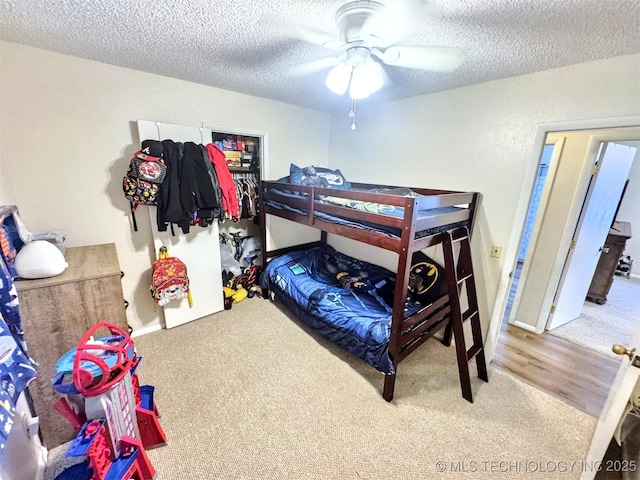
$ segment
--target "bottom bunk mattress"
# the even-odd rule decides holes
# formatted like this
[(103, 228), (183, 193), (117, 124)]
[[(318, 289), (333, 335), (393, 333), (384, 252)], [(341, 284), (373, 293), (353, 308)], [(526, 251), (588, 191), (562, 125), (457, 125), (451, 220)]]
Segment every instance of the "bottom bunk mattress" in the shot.
[[(290, 252), (271, 260), (266, 267), (260, 279), (262, 288), (273, 291), (277, 298), (289, 308), (300, 320), (332, 342), (355, 355), (383, 373), (395, 373), (393, 363), (389, 355), (388, 347), (390, 336), (395, 275), (382, 267), (358, 260), (341, 253), (329, 246), (324, 245), (309, 249)], [(420, 304), (408, 299), (405, 305), (405, 317), (420, 309)]]

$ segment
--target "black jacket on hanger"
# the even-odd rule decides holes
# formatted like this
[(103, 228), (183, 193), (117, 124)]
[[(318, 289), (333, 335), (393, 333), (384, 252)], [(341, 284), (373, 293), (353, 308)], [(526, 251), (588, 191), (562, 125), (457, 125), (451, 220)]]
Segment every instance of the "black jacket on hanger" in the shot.
[(179, 224), (188, 221), (188, 215), (182, 207), (180, 197), (180, 188), (182, 145), (171, 140), (162, 140), (163, 154), (167, 168), (167, 174), (160, 190), (157, 212), (157, 221), (158, 231), (166, 231), (169, 223), (175, 223)]
[(182, 206), (187, 216), (188, 221), (179, 224), (184, 233), (188, 233), (191, 221), (195, 219), (196, 212), (198, 212), (198, 216), (205, 226), (213, 222), (215, 209), (220, 208), (213, 186), (210, 180), (206, 165), (203, 156), (202, 151), (198, 145), (192, 142), (185, 142), (182, 159), (180, 183), (180, 198)]

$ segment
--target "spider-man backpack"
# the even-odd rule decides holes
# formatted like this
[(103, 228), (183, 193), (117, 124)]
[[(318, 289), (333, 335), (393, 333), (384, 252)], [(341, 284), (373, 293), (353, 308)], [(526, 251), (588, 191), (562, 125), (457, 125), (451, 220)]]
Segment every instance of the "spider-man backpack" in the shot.
[(187, 297), (190, 308), (193, 305), (187, 273), (187, 266), (178, 258), (169, 256), (167, 248), (163, 246), (159, 251), (159, 258), (153, 263), (152, 270), (152, 283), (150, 287), (151, 294), (158, 305), (164, 306), (173, 300), (181, 300)]

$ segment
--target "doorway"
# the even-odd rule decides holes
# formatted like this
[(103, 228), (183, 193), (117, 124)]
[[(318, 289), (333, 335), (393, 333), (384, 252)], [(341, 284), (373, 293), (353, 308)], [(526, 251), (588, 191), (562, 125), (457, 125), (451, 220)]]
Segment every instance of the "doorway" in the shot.
[[(526, 246), (528, 248), (519, 248), (511, 270), (511, 284), (508, 288), (502, 318), (503, 322), (496, 348), (498, 364), (504, 360), (504, 352), (510, 348), (518, 349), (521, 359), (511, 363), (530, 364), (538, 373), (529, 377), (534, 379), (532, 383), (540, 379), (540, 363), (536, 364), (539, 359), (549, 357), (548, 353), (535, 358), (527, 358), (529, 345), (525, 343), (532, 340), (543, 349), (548, 348), (556, 356), (558, 347), (557, 342), (544, 342), (544, 338), (554, 339), (545, 330), (549, 310), (560, 278), (561, 268), (577, 224), (583, 199), (587, 194), (592, 165), (595, 161), (600, 143), (609, 140), (640, 140), (640, 128), (634, 127), (563, 131), (559, 129), (554, 132), (549, 130), (539, 137), (539, 147), (536, 166), (539, 174), (530, 182), (535, 183), (545, 178), (543, 190), (548, 184), (549, 192), (546, 205), (540, 201), (535, 215), (535, 205), (529, 209), (528, 217), (536, 215), (532, 231), (526, 232), (532, 223), (530, 217), (524, 224), (518, 247)], [(581, 147), (573, 147), (573, 159), (555, 165), (556, 171), (554, 175), (541, 171), (540, 164), (552, 135), (584, 138)], [(594, 376), (604, 370), (600, 397), (606, 397), (615, 369), (611, 365), (611, 360), (619, 364), (619, 360), (589, 355), (588, 359), (599, 358), (609, 362), (606, 367), (594, 367), (585, 380), (585, 392), (590, 393), (593, 389), (588, 386), (589, 382), (593, 385)], [(556, 375), (556, 384), (551, 379), (543, 390), (553, 394), (552, 389), (561, 398), (567, 399), (580, 389), (576, 388), (575, 367), (568, 367), (567, 372), (572, 372), (563, 383), (557, 380), (562, 375)], [(504, 338), (515, 331), (519, 337), (508, 345)], [(578, 360), (584, 365), (584, 354), (579, 354), (579, 348), (571, 362)], [(557, 359), (548, 367), (560, 373)], [(537, 202), (536, 185), (530, 198)], [(588, 413), (597, 415), (597, 405)], [(567, 144), (563, 148), (572, 147)]]
[[(527, 226), (523, 224), (520, 245), (528, 244), (519, 278), (512, 287), (516, 293), (509, 292), (513, 302), (509, 316), (509, 323), (540, 334), (545, 331), (556, 293), (562, 278), (563, 267), (575, 235), (584, 201), (587, 197), (590, 182), (602, 141), (632, 141), (640, 139), (640, 126), (606, 129), (553, 132), (545, 136), (540, 151), (541, 157), (548, 139), (554, 138), (557, 143), (564, 137), (561, 148), (553, 148), (561, 151), (561, 160), (551, 161), (544, 185), (541, 201), (533, 222), (533, 229), (529, 237), (525, 236)], [(516, 273), (519, 259), (515, 257), (511, 272)], [(612, 206), (613, 211), (616, 207), (617, 199)]]

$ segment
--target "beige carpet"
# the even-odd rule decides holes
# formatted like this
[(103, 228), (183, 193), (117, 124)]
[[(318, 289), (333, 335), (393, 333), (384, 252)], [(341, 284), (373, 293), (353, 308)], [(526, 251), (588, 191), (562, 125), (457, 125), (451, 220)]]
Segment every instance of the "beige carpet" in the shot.
[(640, 279), (615, 276), (607, 298), (607, 302), (603, 305), (585, 301), (581, 315), (576, 319), (562, 326), (549, 331), (548, 333), (601, 353), (611, 357), (619, 359), (611, 350), (613, 344), (618, 343), (630, 346), (634, 334), (640, 325)]
[[(160, 479), (274, 479), (458, 479), (579, 478), (579, 464), (585, 457), (596, 420), (498, 370), (490, 368), (490, 383), (474, 381), (475, 403), (471, 405), (461, 397), (454, 350), (432, 339), (399, 365), (394, 402), (386, 403), (381, 396), (383, 376), (365, 364), (332, 346), (283, 313), (278, 304), (256, 298), (234, 305), (233, 309), (171, 330), (158, 332), (135, 339), (138, 352), (143, 358), (139, 371), (141, 382), (155, 385), (157, 402), (169, 444), (148, 452)], [(63, 449), (52, 450), (48, 478), (54, 477)], [(561, 462), (579, 462), (574, 472), (550, 472)]]

